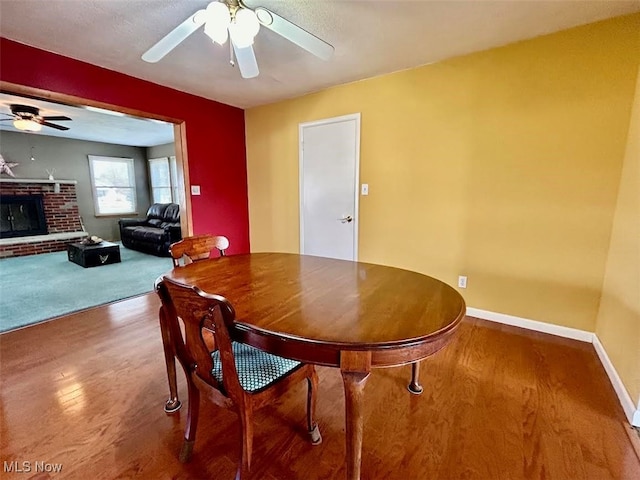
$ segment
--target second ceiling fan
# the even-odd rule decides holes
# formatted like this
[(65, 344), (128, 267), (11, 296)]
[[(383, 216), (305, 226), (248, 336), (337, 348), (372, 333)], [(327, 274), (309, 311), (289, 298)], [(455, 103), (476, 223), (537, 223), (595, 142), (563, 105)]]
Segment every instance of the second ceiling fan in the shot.
[(9, 118), (1, 118), (0, 121), (12, 121), (14, 127), (19, 130), (29, 132), (39, 132), (44, 126), (63, 131), (69, 130), (69, 127), (52, 123), (52, 121), (71, 121), (72, 119), (66, 116), (42, 116), (38, 107), (28, 105), (13, 104), (9, 105), (11, 114), (3, 113), (1, 114)]
[(263, 7), (248, 8), (242, 0), (222, 0), (212, 2), (204, 9), (199, 10), (185, 20), (142, 55), (144, 61), (155, 64), (204, 24), (204, 31), (214, 43), (222, 45), (229, 39), (232, 52), (231, 65), (234, 55), (243, 78), (252, 78), (258, 76), (259, 71), (253, 47), (253, 41), (262, 25), (318, 57), (327, 61), (333, 54), (335, 48), (319, 38), (278, 15)]

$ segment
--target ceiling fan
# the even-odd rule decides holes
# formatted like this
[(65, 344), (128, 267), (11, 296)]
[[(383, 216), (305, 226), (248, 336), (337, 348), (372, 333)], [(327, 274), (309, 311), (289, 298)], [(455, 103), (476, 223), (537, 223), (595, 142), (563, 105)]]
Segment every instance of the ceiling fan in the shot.
[(50, 127), (59, 130), (69, 130), (69, 127), (51, 123), (51, 121), (71, 121), (71, 118), (64, 116), (41, 116), (39, 108), (31, 106), (15, 104), (10, 105), (11, 114), (2, 113), (10, 118), (0, 119), (0, 121), (12, 121), (15, 128), (29, 132), (36, 132), (41, 130), (43, 126)]
[(143, 60), (150, 63), (156, 63), (203, 25), (205, 34), (215, 43), (222, 45), (230, 38), (231, 66), (235, 64), (234, 55), (243, 78), (252, 78), (260, 74), (252, 45), (261, 25), (269, 29), (318, 57), (327, 61), (332, 55), (335, 47), (264, 7), (249, 8), (242, 0), (217, 0), (212, 2), (204, 9), (199, 10), (185, 20), (142, 55)]

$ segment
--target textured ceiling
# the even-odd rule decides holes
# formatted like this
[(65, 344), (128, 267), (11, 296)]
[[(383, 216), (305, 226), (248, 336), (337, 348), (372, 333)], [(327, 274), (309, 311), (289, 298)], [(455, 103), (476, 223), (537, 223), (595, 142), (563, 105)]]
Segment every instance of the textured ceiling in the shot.
[(332, 86), (430, 63), (455, 56), (486, 49), (619, 15), (640, 11), (640, 0), (628, 1), (604, 0), (524, 1), (320, 0), (245, 0), (250, 7), (264, 6), (325, 40), (335, 47), (334, 57), (328, 61), (322, 61), (264, 27), (260, 30), (254, 45), (261, 76), (248, 80), (242, 79), (237, 69), (229, 66), (229, 47), (213, 45), (200, 29), (158, 63), (150, 64), (141, 60), (141, 55), (174, 27), (199, 9), (207, 6), (208, 1), (143, 0), (1, 0), (0, 5), (0, 35), (10, 39), (221, 102), (244, 108), (270, 103)]

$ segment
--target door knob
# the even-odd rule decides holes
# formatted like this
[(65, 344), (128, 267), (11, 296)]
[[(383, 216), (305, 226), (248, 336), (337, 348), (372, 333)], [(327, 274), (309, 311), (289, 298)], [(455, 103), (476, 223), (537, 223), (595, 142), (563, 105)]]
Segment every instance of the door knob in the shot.
[(339, 219), (337, 219), (341, 221), (341, 223), (349, 223), (353, 221), (353, 218), (350, 214)]

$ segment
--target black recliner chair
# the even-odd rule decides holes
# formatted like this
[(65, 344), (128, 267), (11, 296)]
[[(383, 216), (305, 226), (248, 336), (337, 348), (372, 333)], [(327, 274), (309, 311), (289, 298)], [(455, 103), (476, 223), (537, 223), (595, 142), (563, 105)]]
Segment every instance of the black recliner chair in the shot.
[(180, 209), (178, 204), (173, 203), (163, 204), (157, 203), (151, 205), (147, 212), (147, 219), (120, 219), (118, 223), (123, 246), (132, 249), (159, 256), (170, 257), (169, 248), (171, 244), (182, 239), (180, 224)]

